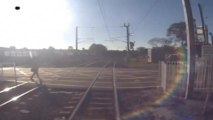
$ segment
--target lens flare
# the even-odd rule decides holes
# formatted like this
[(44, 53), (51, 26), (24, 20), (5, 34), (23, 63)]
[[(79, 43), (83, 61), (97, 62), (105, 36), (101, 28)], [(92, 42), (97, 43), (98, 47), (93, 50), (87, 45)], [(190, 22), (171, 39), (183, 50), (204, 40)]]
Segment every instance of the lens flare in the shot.
[[(182, 92), (181, 89), (179, 89), (186, 81), (186, 68), (187, 70), (186, 65), (187, 64), (186, 61), (187, 61), (186, 58), (186, 53), (184, 49), (178, 49), (177, 48), (176, 53), (180, 53), (183, 55), (179, 56), (178, 55), (178, 60), (182, 62), (182, 64), (178, 68), (176, 76), (174, 78), (174, 83), (172, 85), (171, 84), (167, 90), (166, 94), (164, 94), (157, 99), (155, 100), (153, 104), (156, 105), (163, 105), (163, 104), (168, 102), (173, 96), (178, 94)], [(135, 118), (143, 118), (143, 114), (144, 115), (149, 111), (152, 109), (150, 105), (149, 107), (144, 107), (146, 108), (136, 110), (123, 116), (124, 119), (131, 120)]]

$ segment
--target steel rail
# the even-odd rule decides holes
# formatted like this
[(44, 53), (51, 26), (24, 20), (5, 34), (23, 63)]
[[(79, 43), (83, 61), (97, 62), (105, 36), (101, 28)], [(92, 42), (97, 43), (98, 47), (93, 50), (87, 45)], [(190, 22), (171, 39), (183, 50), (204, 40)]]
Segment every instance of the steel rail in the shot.
[(69, 117), (68, 120), (73, 120), (73, 119), (78, 111), (82, 104), (85, 100), (85, 99), (88, 95), (88, 93), (89, 93), (91, 89), (94, 85), (96, 81), (100, 75), (106, 67), (111, 61), (110, 61), (108, 62), (107, 62), (97, 74), (96, 76), (89, 86), (84, 94), (81, 98), (80, 100), (74, 109), (72, 113)]
[(88, 67), (92, 65), (101, 61), (102, 60), (100, 60), (93, 62), (85, 65), (84, 67), (83, 65), (83, 69), (85, 67)]
[[(60, 87), (67, 88), (71, 88), (69, 87), (76, 88), (80, 88), (85, 89), (89, 87), (80, 85), (75, 85), (61, 84), (53, 84), (47, 83), (44, 85), (52, 87), (56, 87), (57, 89), (57, 87), (62, 88)], [(121, 90), (136, 89), (142, 89), (155, 88), (159, 88), (162, 86), (158, 85), (160, 86), (139, 86), (127, 87), (129, 86), (124, 87), (120, 86), (121, 87), (117, 87), (117, 89)], [(98, 86), (92, 87), (95, 89), (111, 89), (111, 87), (107, 87), (101, 86), (102, 87)]]
[(116, 81), (116, 77), (115, 64), (116, 64), (114, 61), (113, 66), (113, 87), (114, 95), (114, 99), (115, 105), (114, 103), (115, 111), (115, 115), (116, 113), (115, 118), (116, 120), (120, 120), (120, 112), (118, 98), (117, 86)]
[(0, 108), (14, 101), (15, 101), (20, 98), (34, 91), (40, 87), (36, 87), (34, 88), (33, 88), (29, 90), (28, 91), (21, 94), (12, 98), (9, 100), (1, 104), (0, 103)]
[(0, 94), (6, 92), (7, 92), (20, 86), (27, 84), (29, 82), (23, 82), (23, 83), (10, 87), (8, 87), (0, 91)]
[(100, 61), (101, 60), (97, 60), (97, 61), (90, 62), (85, 64), (85, 63), (77, 65), (76, 67), (81, 67), (79, 66), (86, 67), (87, 67)]
[[(78, 70), (79, 68), (83, 69), (89, 67), (89, 66), (94, 64), (98, 62), (99, 62), (101, 61), (96, 61), (94, 62), (95, 61), (85, 64), (81, 64), (74, 68), (71, 72), (79, 71)], [(81, 67), (79, 66), (84, 65)]]

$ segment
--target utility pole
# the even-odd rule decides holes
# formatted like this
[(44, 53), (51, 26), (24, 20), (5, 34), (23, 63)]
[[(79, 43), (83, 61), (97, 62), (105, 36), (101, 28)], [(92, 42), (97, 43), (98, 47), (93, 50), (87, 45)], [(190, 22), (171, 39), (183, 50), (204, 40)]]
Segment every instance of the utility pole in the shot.
[(211, 32), (209, 34), (211, 37), (211, 41), (213, 46), (213, 36)]
[(195, 44), (194, 37), (195, 39), (194, 33), (194, 29), (192, 12), (190, 2), (190, 0), (182, 0), (184, 12), (186, 25), (187, 37), (187, 84), (186, 88), (185, 97), (186, 99), (190, 97), (191, 97), (193, 90), (195, 71)]
[(129, 49), (130, 51), (129, 46), (129, 37), (130, 39), (129, 26), (130, 26), (128, 22), (127, 26), (125, 23), (123, 27), (127, 28), (126, 29), (127, 39), (127, 59), (129, 59)]
[(78, 26), (76, 26), (76, 50), (78, 50)]
[(198, 5), (200, 13), (201, 18), (202, 28), (204, 39), (204, 44), (209, 44), (208, 37), (207, 35), (206, 37), (206, 29), (204, 20), (202, 8), (200, 4), (198, 2)]

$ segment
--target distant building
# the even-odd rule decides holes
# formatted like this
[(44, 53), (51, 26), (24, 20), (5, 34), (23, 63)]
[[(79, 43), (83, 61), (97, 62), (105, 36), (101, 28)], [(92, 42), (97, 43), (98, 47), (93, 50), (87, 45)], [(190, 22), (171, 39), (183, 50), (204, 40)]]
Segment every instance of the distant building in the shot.
[[(195, 34), (194, 32), (195, 36), (195, 52), (197, 57), (201, 57), (202, 46), (204, 45), (208, 45), (206, 44), (209, 43), (208, 38), (208, 26), (206, 25), (204, 29), (204, 30), (203, 32), (203, 27), (202, 26), (198, 26), (197, 27), (196, 22), (194, 19), (194, 26), (195, 32), (194, 30)], [(203, 36), (205, 35), (206, 37)], [(206, 38), (206, 41), (205, 39)]]
[(152, 49), (148, 49), (148, 61), (147, 59), (148, 63), (150, 63), (152, 62)]
[[(15, 57), (20, 58), (24, 57), (22, 58), (40, 56), (45, 54), (45, 55), (49, 54), (53, 54), (59, 56), (70, 56), (74, 55), (75, 51), (75, 50), (59, 49), (50, 50), (48, 49), (16, 49), (6, 48), (0, 47), (0, 57)], [(82, 50), (82, 54), (85, 54), (83, 53), (87, 50), (83, 51)]]
[(204, 36), (205, 33), (206, 39), (208, 42), (208, 29), (206, 25), (205, 29), (206, 27), (204, 35), (203, 33), (203, 28), (204, 27), (200, 26), (199, 27), (198, 26), (196, 30), (197, 34), (197, 42), (202, 43), (206, 42), (205, 41)]
[(8, 57), (27, 57), (38, 56), (37, 51), (33, 50), (34, 51), (28, 50), (23, 50), (18, 49), (14, 50), (4, 50), (3, 54), (4, 52), (3, 56)]

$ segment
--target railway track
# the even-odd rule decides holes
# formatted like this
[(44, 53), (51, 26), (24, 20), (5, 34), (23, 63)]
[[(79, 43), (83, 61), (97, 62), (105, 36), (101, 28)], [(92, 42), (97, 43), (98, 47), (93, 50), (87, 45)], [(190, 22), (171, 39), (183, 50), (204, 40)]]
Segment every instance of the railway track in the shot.
[[(3, 86), (1, 86), (2, 88), (5, 87), (4, 89), (0, 89), (0, 109), (6, 105), (14, 101), (23, 96), (27, 95), (27, 94), (32, 92), (37, 89), (38, 89), (38, 86), (34, 87), (35, 85), (35, 84), (31, 82), (27, 82), (21, 81), (23, 82), (19, 82), (19, 84), (16, 83), (18, 85), (13, 85), (9, 87), (6, 87), (9, 85)], [(87, 67), (91, 65), (96, 63), (97, 62), (93, 62), (91, 63), (86, 64), (82, 67)], [(3, 81), (6, 82), (10, 82), (10, 84), (14, 83), (15, 82), (9, 81)], [(30, 77), (24, 72), (23, 72), (26, 77)], [(76, 68), (75, 70), (77, 70)]]
[[(84, 87), (70, 87), (68, 83), (66, 87), (55, 87), (47, 85), (48, 86), (38, 87), (34, 84), (28, 83), (21, 83), (16, 86), (12, 86), (9, 88), (0, 90), (0, 104), (3, 104), (0, 107), (0, 119), (7, 120), (45, 120), (120, 120), (124, 113), (131, 109), (128, 108), (130, 99), (125, 96), (134, 95), (138, 92), (130, 92), (130, 94), (126, 94), (126, 91), (121, 90), (118, 83), (123, 81), (119, 78), (121, 77), (125, 78), (128, 77), (126, 73), (121, 76), (121, 71), (120, 73), (119, 68), (115, 69), (115, 63), (107, 62), (104, 66), (92, 68), (92, 71), (82, 71), (87, 68), (80, 67), (79, 69), (74, 69), (77, 71), (85, 72), (80, 74), (73, 73), (71, 79), (75, 75), (81, 76), (88, 77), (88, 80)], [(120, 109), (118, 109), (122, 107), (120, 116)], [(119, 97), (118, 94), (118, 88), (119, 90)], [(11, 116), (10, 113), (14, 113)], [(70, 70), (69, 68), (65, 70)]]
[[(63, 110), (60, 113), (54, 120), (64, 120), (62, 119), (69, 120), (116, 120), (120, 120), (120, 113), (118, 99), (116, 82), (115, 71), (115, 63), (108, 63), (104, 65), (104, 66), (97, 74), (93, 81), (91, 82), (89, 86), (86, 90), (79, 93), (74, 94), (69, 102), (65, 105)], [(110, 68), (108, 67), (112, 66), (112, 74), (111, 83), (112, 87), (113, 88), (105, 90), (107, 89), (94, 88), (94, 87), (96, 83), (104, 74), (106, 68)], [(105, 74), (109, 74), (107, 73), (105, 73)]]
[(0, 109), (3, 109), (6, 105), (11, 103), (32, 92), (39, 88), (39, 87), (34, 85), (34, 84), (28, 82), (24, 82), (22, 83), (21, 83), (17, 85), (9, 87), (7, 87), (4, 89), (0, 91)]
[[(102, 60), (101, 62), (100, 60), (98, 61), (94, 61), (86, 63), (76, 65), (76, 66), (69, 68), (68, 67), (70, 74), (72, 74), (77, 71), (90, 67), (97, 66), (97, 65), (104, 64)], [(17, 70), (16, 75), (17, 81), (19, 81), (23, 82), (23, 80), (28, 80), (30, 77), (32, 73), (31, 72), (29, 68), (16, 68), (16, 72)], [(52, 80), (56, 73), (53, 73), (53, 74), (48, 73), (48, 75)], [(42, 67), (39, 71), (41, 72), (39, 73), (47, 73), (45, 69), (45, 67), (43, 71)], [(49, 68), (52, 69), (56, 69), (54, 68)], [(11, 76), (13, 76), (12, 74)], [(69, 77), (68, 79), (70, 79)], [(63, 77), (62, 78), (63, 80)]]
[[(29, 82), (24, 82), (17, 85), (6, 88), (0, 91), (0, 119), (10, 120), (15, 119), (25, 120), (30, 119), (34, 120), (38, 119), (43, 120), (78, 120), (82, 119), (87, 120), (86, 118), (96, 120), (94, 119), (116, 120), (120, 120), (119, 110), (118, 103), (117, 91), (115, 79), (115, 63), (108, 62), (101, 68), (100, 68), (97, 74), (90, 84), (86, 91), (84, 87), (84, 89), (75, 90), (71, 89), (54, 89), (41, 87), (37, 86)], [(104, 76), (109, 74), (106, 69), (111, 69), (111, 73), (112, 77), (110, 78), (112, 87), (111, 89), (102, 89), (98, 88), (98, 89), (94, 87), (97, 81), (102, 79), (106, 79)], [(38, 111), (43, 111), (47, 114), (42, 117), (38, 117), (39, 113), (42, 114)], [(14, 115), (8, 115), (13, 111)], [(47, 101), (50, 103), (45, 103)], [(46, 107), (48, 109), (43, 109)]]

